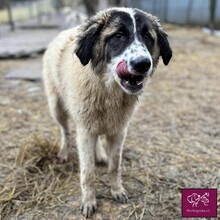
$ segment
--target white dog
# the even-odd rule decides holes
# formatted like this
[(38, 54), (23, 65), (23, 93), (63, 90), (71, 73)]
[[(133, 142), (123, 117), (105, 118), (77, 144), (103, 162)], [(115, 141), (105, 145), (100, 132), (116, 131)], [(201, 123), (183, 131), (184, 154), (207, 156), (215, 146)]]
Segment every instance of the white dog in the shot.
[[(44, 57), (44, 79), (46, 91), (52, 116), (60, 126), (61, 134), (61, 144), (60, 151), (58, 155), (61, 161), (67, 160), (69, 149), (71, 145), (69, 136), (68, 121), (70, 117), (75, 120), (77, 135), (77, 146), (79, 155), (81, 178), (82, 202), (81, 210), (84, 216), (90, 217), (96, 209), (95, 178), (95, 161), (107, 161), (108, 165), (108, 170), (112, 194), (115, 199), (123, 203), (127, 202), (128, 198), (126, 191), (122, 185), (120, 169), (122, 154), (123, 143), (126, 135), (127, 127), (137, 102), (138, 97), (141, 93), (148, 77), (152, 75), (158, 63), (159, 56), (161, 56), (165, 65), (168, 64), (172, 56), (172, 51), (169, 45), (166, 34), (161, 27), (156, 17), (137, 9), (127, 8), (112, 8), (101, 12), (87, 20), (81, 26), (62, 32), (49, 46)], [(107, 145), (104, 149), (99, 142), (99, 135), (105, 135)]]

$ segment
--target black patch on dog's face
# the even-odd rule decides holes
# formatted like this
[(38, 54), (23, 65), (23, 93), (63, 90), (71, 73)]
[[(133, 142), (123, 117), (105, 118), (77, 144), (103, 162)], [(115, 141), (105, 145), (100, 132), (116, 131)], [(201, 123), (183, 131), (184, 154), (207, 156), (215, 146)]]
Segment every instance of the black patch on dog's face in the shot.
[(146, 14), (145, 14), (139, 10), (136, 9), (134, 18), (135, 17), (137, 29), (137, 33), (138, 39), (146, 45), (148, 49), (152, 56), (155, 40), (149, 31), (151, 29), (152, 29), (156, 32), (157, 36), (157, 45), (159, 46), (160, 50), (160, 56), (162, 56), (163, 61), (164, 65), (168, 65), (169, 62), (172, 56), (172, 50), (167, 39), (168, 36), (167, 35), (163, 30), (156, 25), (156, 26), (152, 24), (152, 21), (148, 21)]
[(132, 19), (129, 14), (125, 12), (121, 12), (117, 11), (118, 12), (112, 12), (111, 16), (107, 24), (107, 28), (109, 24), (109, 26), (113, 26), (113, 29), (115, 29), (115, 31), (106, 37), (105, 40), (106, 58), (107, 62), (110, 62), (112, 58), (116, 57), (123, 53), (126, 48), (134, 41), (134, 32), (133, 34), (134, 29), (134, 25)]
[(136, 12), (134, 16), (136, 23), (137, 36), (138, 40), (144, 44), (147, 48), (151, 55), (152, 55), (153, 51), (154, 44), (155, 40), (152, 36), (150, 32), (149, 33), (150, 28), (153, 29), (150, 26), (146, 17), (147, 16), (137, 10), (134, 11)]

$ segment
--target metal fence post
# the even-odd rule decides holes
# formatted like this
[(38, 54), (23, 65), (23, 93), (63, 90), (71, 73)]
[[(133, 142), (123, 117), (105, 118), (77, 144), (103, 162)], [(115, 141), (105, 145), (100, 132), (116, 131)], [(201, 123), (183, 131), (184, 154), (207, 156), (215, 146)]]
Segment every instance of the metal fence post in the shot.
[(210, 0), (210, 20), (209, 24), (211, 31), (212, 36), (214, 33), (214, 26), (215, 18), (215, 14), (216, 0)]

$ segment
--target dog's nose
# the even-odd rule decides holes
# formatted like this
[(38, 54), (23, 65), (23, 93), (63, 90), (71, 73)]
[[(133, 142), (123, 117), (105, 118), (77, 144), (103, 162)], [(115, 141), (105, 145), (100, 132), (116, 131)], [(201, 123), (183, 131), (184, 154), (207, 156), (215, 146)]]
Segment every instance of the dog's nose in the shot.
[(144, 57), (141, 57), (137, 58), (133, 60), (132, 59), (130, 63), (132, 67), (132, 68), (139, 73), (145, 73), (149, 70), (151, 66), (151, 62), (149, 58)]

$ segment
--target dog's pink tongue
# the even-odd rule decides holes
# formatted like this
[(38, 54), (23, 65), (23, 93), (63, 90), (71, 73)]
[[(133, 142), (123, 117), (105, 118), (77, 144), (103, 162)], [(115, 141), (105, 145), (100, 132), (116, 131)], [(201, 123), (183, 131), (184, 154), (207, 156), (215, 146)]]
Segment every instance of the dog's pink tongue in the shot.
[(122, 77), (123, 76), (131, 76), (131, 75), (128, 70), (127, 67), (126, 63), (124, 62), (126, 61), (123, 61), (119, 62), (116, 68), (116, 71), (118, 75)]

